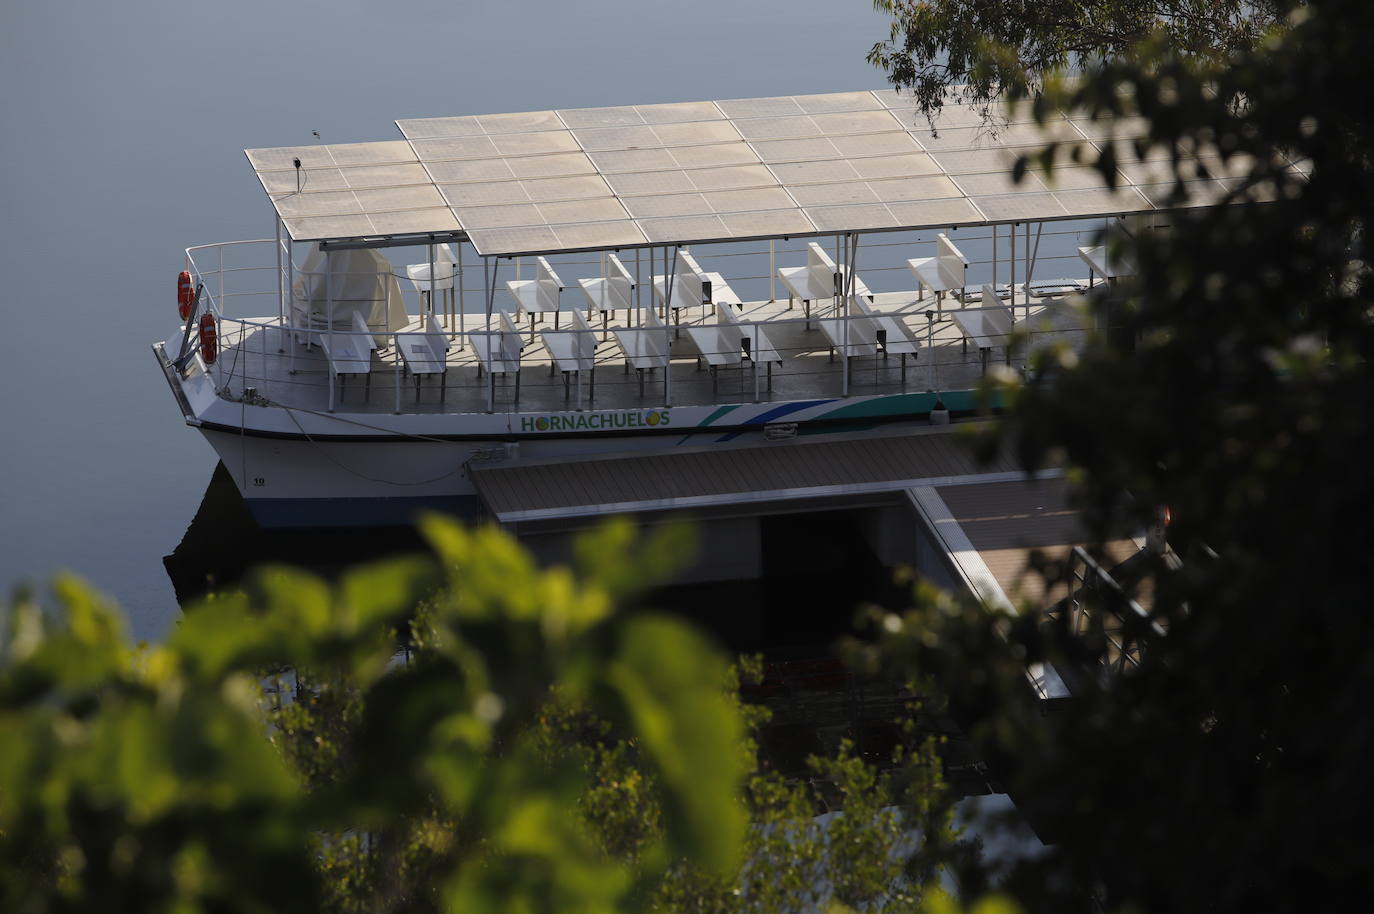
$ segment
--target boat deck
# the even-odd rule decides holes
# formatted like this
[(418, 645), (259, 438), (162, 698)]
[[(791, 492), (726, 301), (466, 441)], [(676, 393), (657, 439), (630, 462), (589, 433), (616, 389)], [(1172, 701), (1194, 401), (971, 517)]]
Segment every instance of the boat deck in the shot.
[[(288, 341), (293, 332), (276, 319), (221, 321), (221, 356), (211, 371), (219, 388), (234, 396), (251, 387), (264, 400), (298, 409), (355, 413), (543, 413), (591, 409), (634, 409), (666, 404), (663, 369), (630, 369), (613, 333), (603, 333), (601, 319), (590, 321), (596, 331), (594, 386), (590, 371), (565, 376), (556, 369), (540, 333), (554, 329), (554, 315), (547, 312), (518, 322), (522, 346), (518, 371), (492, 377), (481, 370), (471, 334), (484, 329), (485, 316), (466, 314), (463, 328), (443, 326), (450, 337), (446, 374), (417, 378), (407, 375), (394, 345), (379, 346), (366, 373), (338, 376), (331, 401), (329, 362), (320, 346)], [(1013, 312), (1026, 337), (1014, 346), (1008, 360), (1003, 336), (991, 350), (980, 351), (949, 315), (961, 305), (946, 298), (943, 318), (934, 322), (928, 346), (926, 311), (936, 309), (935, 297), (911, 292), (876, 293), (872, 309), (900, 320), (916, 340), (916, 352), (902, 360), (895, 340), (888, 341), (893, 354), (851, 356), (847, 396), (974, 389), (987, 369), (1006, 364), (1019, 370), (1031, 351), (1050, 345), (1081, 346), (1085, 318), (1072, 298), (1032, 299), (1028, 309), (1019, 291)], [(716, 324), (710, 306), (683, 306), (672, 339), (667, 401), (674, 406), (790, 401), (845, 395), (841, 358), (835, 354), (815, 312), (808, 322), (801, 303), (784, 300), (746, 302), (734, 312), (741, 323), (757, 322), (781, 360), (771, 366), (748, 361), (709, 368), (688, 329)], [(619, 311), (608, 322), (611, 329), (632, 324), (634, 315)], [(558, 329), (571, 329), (571, 313), (563, 311)]]

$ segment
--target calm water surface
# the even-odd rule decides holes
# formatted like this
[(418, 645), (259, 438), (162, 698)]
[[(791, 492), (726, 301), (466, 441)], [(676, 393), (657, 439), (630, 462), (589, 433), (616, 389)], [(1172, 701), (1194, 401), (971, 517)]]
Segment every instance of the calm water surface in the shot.
[[(495, 2), (172, 3), (171, 1), (7, 3), (0, 17), (0, 162), (0, 295), (4, 318), (0, 357), (0, 586), (6, 592), (24, 580), (40, 586), (58, 569), (76, 569), (121, 603), (138, 638), (159, 639), (180, 612), (165, 558), (177, 549), (210, 484), (217, 460), (198, 434), (184, 426), (148, 347), (174, 327), (174, 286), (185, 246), (272, 235), (272, 213), (241, 149), (315, 142), (349, 142), (399, 138), (395, 118), (827, 92), (882, 87), (881, 75), (862, 59), (887, 26), (866, 0), (827, 4), (758, 0), (702, 0), (688, 5), (622, 0)], [(341, 554), (285, 534), (265, 536), (235, 517), (232, 507), (203, 514), (190, 545), (168, 564), (174, 576), (204, 572), (204, 556), (225, 555), (223, 566), (279, 555), (326, 566)], [(378, 543), (404, 542), (402, 533), (379, 532)]]

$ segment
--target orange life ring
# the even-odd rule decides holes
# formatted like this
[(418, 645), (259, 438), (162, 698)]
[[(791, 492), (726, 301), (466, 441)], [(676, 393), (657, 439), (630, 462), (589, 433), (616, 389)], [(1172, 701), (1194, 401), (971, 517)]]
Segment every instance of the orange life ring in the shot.
[(189, 318), (194, 300), (194, 288), (190, 271), (182, 271), (178, 276), (177, 290), (178, 312), (183, 321)]
[(201, 316), (199, 324), (199, 344), (202, 358), (206, 365), (213, 365), (217, 358), (218, 352), (216, 322), (213, 315), (207, 311)]

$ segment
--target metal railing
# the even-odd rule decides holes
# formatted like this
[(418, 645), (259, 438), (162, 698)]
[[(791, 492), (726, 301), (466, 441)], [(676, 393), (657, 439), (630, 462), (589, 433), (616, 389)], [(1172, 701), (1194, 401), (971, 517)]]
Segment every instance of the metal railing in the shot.
[[(567, 409), (607, 407), (608, 398), (622, 408), (788, 399), (811, 395), (840, 396), (971, 388), (988, 367), (990, 350), (1001, 348), (1004, 362), (1023, 361), (1043, 337), (1077, 340), (1084, 328), (1018, 328), (1012, 333), (987, 337), (967, 354), (948, 319), (950, 309), (973, 315), (984, 308), (946, 300), (946, 321), (935, 320), (933, 299), (926, 308), (844, 315), (839, 295), (813, 303), (810, 317), (792, 316), (779, 304), (749, 301), (727, 325), (715, 322), (711, 303), (665, 304), (647, 293), (643, 307), (611, 314), (581, 308), (591, 329), (579, 330), (545, 312), (521, 316), (517, 333), (524, 350), (510, 365), (494, 365), (488, 344), (499, 331), (497, 314), (468, 313), (465, 326), (434, 310), (448, 348), (440, 374), (437, 393), (448, 411), (520, 411), (519, 390), (511, 381), (522, 381), (526, 400), (557, 404), (546, 388), (562, 387)], [(392, 296), (399, 293), (408, 316), (425, 310), (421, 290), (405, 290), (396, 271), (332, 277), (337, 284), (353, 279), (380, 289), (373, 297), (314, 305), (295, 301), (291, 287), (312, 278), (288, 259), (286, 245), (271, 238), (189, 247), (185, 258), (194, 282), (204, 288), (202, 307), (216, 318), (221, 354), (211, 373), (217, 389), (229, 397), (248, 389), (275, 402), (316, 402), (321, 376), (329, 376), (328, 409), (335, 407), (335, 382), (350, 372), (391, 387), (391, 408), (402, 411), (402, 385), (413, 383), (417, 409), (426, 385), (411, 371), (397, 333), (418, 333), (416, 326), (394, 327), (387, 320), (370, 322), (366, 371), (341, 372), (325, 351), (333, 338), (353, 334), (352, 314), (388, 314)], [(653, 337), (663, 335), (658, 354), (672, 353), (673, 370), (640, 361), (631, 393), (624, 383), (606, 382), (605, 369), (625, 364), (624, 375), (631, 371), (628, 336)], [(595, 367), (559, 363), (543, 334), (590, 334), (595, 342)], [(703, 372), (710, 366), (709, 385), (682, 371), (682, 360), (695, 356)], [(650, 329), (647, 314), (669, 321), (676, 310), (686, 322)], [(874, 330), (878, 320), (894, 320), (905, 329)], [(785, 377), (788, 390), (775, 396), (771, 380)], [(1051, 302), (1022, 292), (1018, 299), (1036, 306)], [(734, 368), (740, 368), (738, 385), (719, 383)], [(276, 265), (261, 265), (263, 252), (280, 257)], [(1030, 313), (1030, 304), (1011, 307), (1013, 317)], [(548, 382), (530, 368), (548, 367)], [(727, 330), (711, 343), (711, 328)], [(767, 318), (754, 318), (766, 303)], [(238, 316), (250, 308), (257, 316)]]
[(1047, 622), (1062, 624), (1072, 636), (1099, 645), (1098, 658), (1099, 671), (1106, 676), (1115, 676), (1139, 667), (1154, 640), (1165, 635), (1163, 627), (1126, 591), (1116, 579), (1081, 547), (1074, 547), (1068, 559), (1066, 579), (1069, 591), (1064, 598), (1044, 613)]

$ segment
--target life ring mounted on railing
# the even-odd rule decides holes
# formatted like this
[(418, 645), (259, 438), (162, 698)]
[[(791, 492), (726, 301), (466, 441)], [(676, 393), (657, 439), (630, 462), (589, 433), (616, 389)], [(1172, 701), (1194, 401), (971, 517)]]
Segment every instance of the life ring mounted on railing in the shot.
[(190, 271), (182, 270), (178, 277), (177, 290), (178, 311), (180, 318), (184, 321), (190, 318), (195, 300), (195, 288)]
[(199, 342), (201, 357), (206, 365), (213, 365), (217, 359), (218, 353), (217, 331), (216, 322), (213, 314), (208, 311), (201, 315), (199, 323)]

